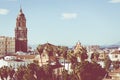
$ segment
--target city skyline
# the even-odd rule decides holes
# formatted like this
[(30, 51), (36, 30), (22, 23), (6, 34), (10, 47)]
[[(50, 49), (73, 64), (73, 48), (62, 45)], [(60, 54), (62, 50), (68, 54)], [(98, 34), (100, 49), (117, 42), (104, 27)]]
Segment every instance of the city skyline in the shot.
[(58, 45), (68, 45), (66, 46), (74, 45), (79, 41), (83, 44), (90, 45), (95, 44), (99, 45), (112, 44), (120, 41), (120, 30), (119, 32), (120, 26), (120, 22), (119, 24), (120, 18), (120, 0), (99, 0), (101, 1), (93, 0), (88, 0), (90, 1), (84, 0), (85, 1), (79, 0), (53, 0), (38, 0), (35, 1), (31, 0), (27, 1), (19, 0), (1, 0), (0, 3), (0, 28), (1, 26), (0, 32), (0, 36), (10, 36), (14, 37), (14, 31), (16, 24), (16, 20), (18, 13), (19, 15), (20, 6), (20, 4), (26, 17), (27, 22), (28, 34), (28, 44), (42, 44), (47, 42)]

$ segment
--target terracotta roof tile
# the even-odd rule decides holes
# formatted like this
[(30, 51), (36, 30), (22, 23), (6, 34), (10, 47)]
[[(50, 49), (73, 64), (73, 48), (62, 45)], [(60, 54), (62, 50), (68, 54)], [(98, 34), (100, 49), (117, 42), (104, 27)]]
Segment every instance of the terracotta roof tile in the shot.
[(21, 59), (33, 59), (37, 56), (35, 55), (17, 55), (16, 58)]

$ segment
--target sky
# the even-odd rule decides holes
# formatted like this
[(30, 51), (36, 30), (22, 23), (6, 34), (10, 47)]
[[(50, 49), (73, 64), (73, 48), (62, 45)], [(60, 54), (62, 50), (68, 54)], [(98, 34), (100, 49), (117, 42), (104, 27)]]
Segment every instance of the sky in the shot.
[(57, 45), (66, 45), (68, 46), (75, 45), (78, 41), (85, 45), (107, 45), (116, 43), (120, 41), (120, 0), (0, 0), (0, 36), (7, 36), (14, 37), (14, 30), (16, 26), (16, 19), (18, 15), (21, 6), (24, 13), (27, 21), (28, 35), (28, 44), (43, 44), (47, 42)]

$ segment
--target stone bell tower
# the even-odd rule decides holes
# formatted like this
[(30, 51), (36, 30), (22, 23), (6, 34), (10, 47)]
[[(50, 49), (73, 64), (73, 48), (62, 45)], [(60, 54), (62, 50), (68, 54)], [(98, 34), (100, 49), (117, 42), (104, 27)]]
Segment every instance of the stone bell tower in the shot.
[(27, 40), (28, 42), (27, 37), (27, 33), (26, 20), (25, 16), (22, 10), (22, 8), (20, 8), (20, 11), (16, 19), (16, 23), (15, 32), (15, 52), (19, 51), (26, 52), (27, 52)]

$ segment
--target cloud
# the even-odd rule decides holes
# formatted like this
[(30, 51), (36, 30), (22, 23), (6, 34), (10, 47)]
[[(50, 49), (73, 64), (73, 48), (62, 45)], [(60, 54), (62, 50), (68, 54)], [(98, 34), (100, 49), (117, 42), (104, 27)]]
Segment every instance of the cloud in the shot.
[(62, 19), (73, 19), (77, 18), (78, 14), (77, 16), (77, 13), (62, 13)]
[(7, 15), (9, 12), (9, 10), (5, 9), (0, 9), (0, 15)]
[(120, 0), (111, 0), (108, 2), (113, 3), (120, 3)]

